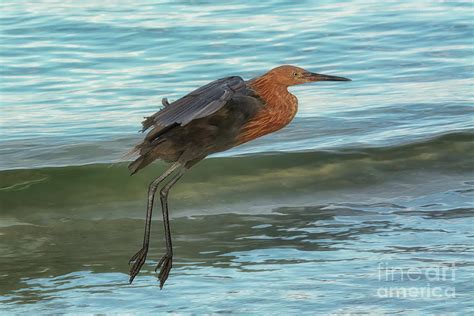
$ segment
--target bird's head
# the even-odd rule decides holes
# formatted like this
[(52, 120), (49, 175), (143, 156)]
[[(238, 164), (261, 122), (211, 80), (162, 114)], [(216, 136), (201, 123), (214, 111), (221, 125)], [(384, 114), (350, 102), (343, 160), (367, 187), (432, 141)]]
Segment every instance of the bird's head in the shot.
[(351, 79), (335, 76), (325, 75), (311, 72), (299, 67), (295, 66), (288, 65), (285, 65), (274, 68), (265, 75), (270, 77), (277, 84), (286, 86), (290, 86), (302, 84), (311, 82), (324, 81), (351, 81)]

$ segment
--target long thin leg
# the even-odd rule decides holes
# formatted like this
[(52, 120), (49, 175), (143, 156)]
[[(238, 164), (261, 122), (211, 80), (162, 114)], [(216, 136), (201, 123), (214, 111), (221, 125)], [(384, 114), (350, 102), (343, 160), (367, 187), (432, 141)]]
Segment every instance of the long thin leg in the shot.
[(148, 191), (148, 198), (146, 218), (145, 224), (143, 245), (141, 249), (130, 259), (129, 264), (133, 263), (129, 273), (130, 277), (129, 282), (132, 283), (137, 274), (138, 274), (146, 259), (147, 254), (149, 246), (151, 227), (152, 211), (153, 209), (154, 197), (158, 187), (158, 185), (171, 175), (175, 170), (182, 165), (178, 163), (174, 163), (161, 175), (150, 183)]
[(168, 194), (170, 190), (183, 175), (184, 173), (184, 169), (182, 169), (160, 190), (160, 196), (163, 216), (163, 220), (165, 236), (166, 249), (166, 253), (161, 259), (157, 265), (155, 271), (161, 267), (158, 277), (160, 281), (160, 289), (162, 289), (169, 275), (169, 273), (172, 267), (172, 258), (173, 254), (171, 234), (169, 221), (168, 202)]

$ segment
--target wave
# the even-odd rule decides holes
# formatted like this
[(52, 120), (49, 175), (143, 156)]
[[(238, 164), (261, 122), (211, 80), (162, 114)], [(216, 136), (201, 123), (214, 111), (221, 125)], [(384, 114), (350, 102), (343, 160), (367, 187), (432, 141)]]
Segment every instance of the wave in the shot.
[[(288, 195), (309, 194), (323, 190), (335, 190), (380, 184), (397, 176), (406, 175), (415, 178), (422, 172), (466, 174), (474, 170), (473, 133), (462, 132), (449, 134), (421, 142), (394, 147), (348, 149), (344, 150), (288, 153), (270, 153), (242, 156), (211, 158), (205, 160), (189, 171), (173, 192), (177, 204), (190, 206), (220, 204), (253, 200), (260, 198), (273, 199)], [(147, 184), (167, 167), (159, 161), (130, 178), (126, 162), (119, 163), (9, 170), (0, 171), (0, 206), (3, 214), (34, 209), (60, 209), (74, 212), (85, 205), (95, 205), (103, 209), (112, 209), (117, 205), (144, 204)]]

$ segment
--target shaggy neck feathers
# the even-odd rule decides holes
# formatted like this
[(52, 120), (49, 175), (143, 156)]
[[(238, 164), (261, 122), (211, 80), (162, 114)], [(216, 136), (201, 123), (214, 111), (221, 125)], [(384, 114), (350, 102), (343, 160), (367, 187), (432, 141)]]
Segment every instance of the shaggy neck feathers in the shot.
[(248, 81), (248, 86), (252, 89), (262, 98), (266, 105), (255, 117), (244, 125), (238, 139), (238, 144), (244, 143), (251, 140), (280, 129), (287, 125), (294, 117), (297, 111), (297, 98), (287, 91), (288, 86), (279, 82), (271, 72)]

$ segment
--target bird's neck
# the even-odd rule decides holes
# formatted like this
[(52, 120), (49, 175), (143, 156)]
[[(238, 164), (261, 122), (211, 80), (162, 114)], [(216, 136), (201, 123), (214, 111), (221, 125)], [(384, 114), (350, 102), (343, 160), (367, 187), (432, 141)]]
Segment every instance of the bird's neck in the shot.
[(277, 131), (290, 123), (296, 114), (298, 105), (297, 98), (288, 91), (287, 86), (276, 83), (270, 76), (264, 75), (248, 81), (248, 86), (264, 101), (265, 105), (251, 120), (244, 125), (237, 141), (238, 145), (244, 143), (264, 135)]
[(267, 74), (262, 76), (254, 78), (248, 82), (249, 86), (265, 101), (266, 105), (265, 110), (275, 115), (279, 119), (283, 120), (287, 119), (292, 120), (297, 111), (298, 101), (296, 97), (288, 91), (288, 86), (276, 82), (270, 75)]

